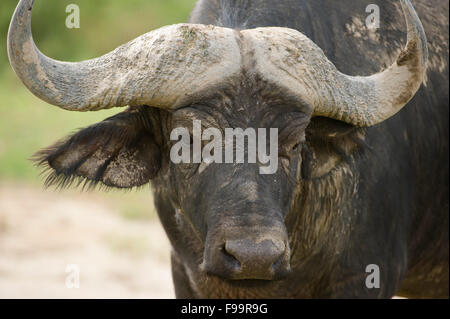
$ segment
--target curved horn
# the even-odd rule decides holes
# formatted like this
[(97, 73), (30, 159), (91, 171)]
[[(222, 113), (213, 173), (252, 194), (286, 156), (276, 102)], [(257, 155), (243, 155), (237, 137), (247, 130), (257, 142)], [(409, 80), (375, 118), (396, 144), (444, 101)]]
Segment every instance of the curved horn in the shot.
[(334, 76), (335, 82), (331, 83), (336, 87), (329, 90), (332, 96), (326, 100), (322, 99), (314, 111), (316, 115), (326, 116), (358, 126), (370, 126), (380, 123), (396, 114), (412, 99), (422, 84), (426, 71), (428, 55), (427, 39), (421, 22), (413, 6), (409, 0), (400, 0), (407, 24), (407, 44), (393, 64), (383, 72), (366, 77), (356, 77), (345, 75), (336, 71)]
[(217, 85), (240, 70), (240, 55), (234, 32), (230, 29), (202, 25), (184, 24), (168, 26), (148, 33), (99, 58), (76, 63), (56, 61), (43, 55), (34, 44), (31, 32), (31, 17), (34, 0), (21, 0), (16, 9), (11, 22), (8, 35), (8, 54), (10, 62), (17, 75), (33, 94), (49, 103), (68, 110), (79, 111), (88, 111), (128, 105), (148, 105), (164, 108), (174, 108), (185, 103), (195, 94), (199, 94), (208, 87)]
[(356, 126), (372, 126), (389, 118), (395, 114), (412, 99), (422, 83), (425, 74), (428, 57), (427, 40), (421, 23), (414, 9), (409, 0), (400, 0), (407, 23), (407, 45), (391, 67), (380, 73), (366, 77), (350, 76), (339, 72), (333, 64), (327, 58), (321, 49), (307, 37), (298, 31), (286, 28), (261, 28), (241, 31), (251, 44), (247, 51), (257, 57), (253, 70), (260, 74), (267, 81), (285, 89), (292, 95), (311, 106), (313, 115), (327, 117), (346, 122)]

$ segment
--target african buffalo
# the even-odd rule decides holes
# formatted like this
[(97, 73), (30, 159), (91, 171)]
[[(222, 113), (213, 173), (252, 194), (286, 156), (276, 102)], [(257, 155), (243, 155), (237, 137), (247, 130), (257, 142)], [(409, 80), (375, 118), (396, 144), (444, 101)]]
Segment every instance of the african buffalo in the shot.
[[(409, 297), (448, 297), (448, 243), (449, 229), (448, 206), (448, 2), (437, 0), (416, 0), (417, 14), (409, 0), (235, 0), (199, 0), (188, 23), (169, 26), (148, 33), (99, 58), (77, 63), (60, 62), (44, 56), (33, 43), (30, 24), (33, 0), (21, 0), (13, 16), (8, 36), (8, 54), (15, 72), (32, 93), (49, 103), (71, 111), (90, 111), (129, 105), (124, 112), (82, 130), (37, 154), (36, 161), (48, 170), (47, 184), (67, 186), (74, 182), (120, 188), (131, 188), (151, 182), (158, 214), (172, 245), (172, 268), (177, 298), (388, 298), (396, 294)], [(173, 129), (185, 127), (191, 131), (194, 120), (200, 120), (204, 128), (278, 129), (278, 170), (273, 174), (259, 174), (260, 163), (173, 163), (169, 155), (174, 142), (169, 138)], [(366, 28), (367, 8), (371, 3), (380, 7), (380, 29)], [(368, 276), (378, 274), (380, 284), (368, 285)]]

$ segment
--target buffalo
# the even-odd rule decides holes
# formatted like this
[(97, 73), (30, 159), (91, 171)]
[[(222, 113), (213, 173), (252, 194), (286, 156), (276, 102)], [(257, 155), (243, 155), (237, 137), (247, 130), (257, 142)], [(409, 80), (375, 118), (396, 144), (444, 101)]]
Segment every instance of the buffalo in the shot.
[[(66, 187), (74, 183), (90, 187), (132, 188), (151, 183), (158, 214), (172, 245), (172, 272), (177, 298), (390, 298), (396, 294), (408, 297), (448, 297), (449, 228), (448, 201), (448, 1), (415, 0), (417, 12), (409, 0), (278, 0), (199, 0), (188, 23), (168, 26), (149, 32), (101, 57), (76, 63), (56, 61), (42, 54), (34, 44), (31, 33), (32, 0), (21, 0), (13, 16), (8, 35), (8, 51), (10, 62), (17, 75), (31, 92), (44, 101), (70, 111), (93, 111), (114, 107), (129, 106), (123, 112), (84, 129), (37, 153), (34, 160), (48, 172), (46, 184)], [(277, 168), (273, 174), (260, 174), (261, 162), (173, 162), (170, 155), (175, 142), (170, 136), (174, 129), (183, 128), (194, 137), (193, 121), (200, 121), (203, 129), (277, 129)], [(369, 4), (380, 9), (379, 28), (367, 28), (365, 22)]]

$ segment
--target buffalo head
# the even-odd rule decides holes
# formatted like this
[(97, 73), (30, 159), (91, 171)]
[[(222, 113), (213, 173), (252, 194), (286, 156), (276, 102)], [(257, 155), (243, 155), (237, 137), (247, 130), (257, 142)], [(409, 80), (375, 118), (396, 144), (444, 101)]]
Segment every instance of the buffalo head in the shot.
[[(18, 76), (32, 93), (49, 103), (71, 111), (91, 111), (129, 105), (126, 111), (77, 133), (38, 153), (38, 162), (49, 169), (48, 183), (59, 183), (63, 186), (75, 181), (121, 188), (131, 188), (152, 182), (159, 215), (174, 246), (177, 257), (194, 273), (199, 272), (237, 281), (244, 279), (274, 280), (287, 275), (290, 270), (290, 241), (294, 240), (285, 223), (291, 212), (294, 191), (309, 169), (304, 163), (309, 154), (305, 144), (305, 132), (313, 116), (342, 122), (349, 127), (372, 126), (388, 119), (402, 109), (415, 94), (423, 81), (428, 55), (426, 39), (421, 23), (409, 0), (401, 0), (408, 28), (408, 43), (393, 65), (379, 73), (368, 76), (351, 76), (339, 72), (318, 46), (300, 32), (288, 28), (270, 27), (245, 30), (238, 30), (208, 25), (182, 24), (167, 26), (144, 35), (99, 58), (77, 63), (60, 62), (47, 57), (36, 48), (31, 35), (31, 16), (33, 0), (21, 0), (13, 16), (8, 37), (8, 53), (11, 64)], [(200, 120), (205, 128), (277, 128), (279, 133), (278, 168), (274, 174), (261, 175), (258, 169), (261, 163), (199, 164), (188, 163), (176, 164), (170, 160), (170, 133), (174, 128), (185, 127), (192, 131), (192, 120)]]

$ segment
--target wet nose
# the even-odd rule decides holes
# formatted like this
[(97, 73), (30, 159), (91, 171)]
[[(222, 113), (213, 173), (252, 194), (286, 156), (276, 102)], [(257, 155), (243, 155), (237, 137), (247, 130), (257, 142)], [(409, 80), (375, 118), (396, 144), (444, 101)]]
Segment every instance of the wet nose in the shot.
[(280, 241), (275, 243), (273, 240), (265, 240), (259, 243), (248, 240), (230, 240), (225, 243), (225, 253), (227, 253), (238, 261), (242, 269), (247, 269), (268, 271), (270, 272), (272, 267), (278, 259), (284, 255), (285, 249), (284, 243)]
[(289, 262), (289, 252), (283, 240), (267, 239), (258, 242), (246, 239), (239, 240), (227, 240), (223, 246), (214, 256), (212, 261), (206, 264), (208, 272), (228, 279), (237, 280), (252, 279), (269, 280), (280, 279), (287, 275), (290, 269)]

